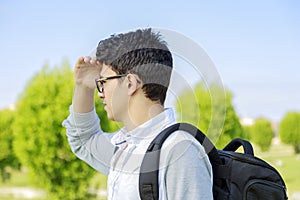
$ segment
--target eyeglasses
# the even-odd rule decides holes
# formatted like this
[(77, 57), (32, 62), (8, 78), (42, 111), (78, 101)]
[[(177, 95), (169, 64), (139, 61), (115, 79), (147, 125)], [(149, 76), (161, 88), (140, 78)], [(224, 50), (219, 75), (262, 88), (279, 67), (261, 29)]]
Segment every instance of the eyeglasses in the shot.
[(123, 75), (118, 75), (106, 77), (102, 77), (102, 78), (95, 79), (96, 86), (99, 93), (103, 93), (104, 91), (104, 83), (108, 80), (120, 78), (128, 75), (126, 74), (121, 74)]

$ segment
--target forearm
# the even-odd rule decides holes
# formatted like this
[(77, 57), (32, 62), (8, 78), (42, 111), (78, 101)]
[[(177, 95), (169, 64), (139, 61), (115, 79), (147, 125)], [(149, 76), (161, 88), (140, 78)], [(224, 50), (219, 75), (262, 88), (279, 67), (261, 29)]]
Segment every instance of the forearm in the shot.
[(67, 135), (69, 144), (74, 154), (79, 158), (83, 160), (91, 166), (97, 170), (105, 174), (108, 174), (110, 160), (112, 156), (114, 151), (114, 147), (110, 141), (110, 134), (103, 133), (99, 126), (100, 122), (98, 117), (94, 110), (90, 112), (82, 114), (74, 112), (70, 106), (70, 114), (68, 118), (63, 122), (63, 126), (67, 129)]

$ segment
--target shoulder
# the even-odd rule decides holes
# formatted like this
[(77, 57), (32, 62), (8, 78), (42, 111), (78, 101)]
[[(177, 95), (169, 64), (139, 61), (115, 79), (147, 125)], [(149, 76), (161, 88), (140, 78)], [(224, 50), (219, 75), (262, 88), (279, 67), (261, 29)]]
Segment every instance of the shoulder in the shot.
[(193, 162), (198, 159), (209, 163), (209, 160), (204, 148), (192, 135), (184, 131), (176, 131), (170, 135), (163, 144), (161, 152), (161, 160), (160, 162), (167, 164), (173, 163), (179, 160), (186, 162)]
[[(209, 197), (212, 193), (211, 189), (212, 187), (212, 167), (210, 163), (209, 159), (203, 147), (193, 136), (188, 133), (184, 131), (176, 131), (166, 140), (163, 146), (161, 153), (160, 164), (160, 175), (163, 186), (167, 188), (168, 192), (167, 193), (171, 200), (178, 196), (182, 197), (179, 199), (201, 199), (205, 196)], [(197, 188), (198, 193), (194, 193), (192, 188)], [(187, 194), (186, 191), (191, 189)], [(203, 198), (206, 199), (212, 199), (210, 198)]]
[(204, 149), (202, 145), (190, 134), (185, 131), (179, 130), (173, 133), (167, 138), (162, 147), (162, 149), (170, 149), (180, 146), (188, 148), (189, 147), (195, 150), (199, 151), (199, 153), (204, 154), (206, 154)]

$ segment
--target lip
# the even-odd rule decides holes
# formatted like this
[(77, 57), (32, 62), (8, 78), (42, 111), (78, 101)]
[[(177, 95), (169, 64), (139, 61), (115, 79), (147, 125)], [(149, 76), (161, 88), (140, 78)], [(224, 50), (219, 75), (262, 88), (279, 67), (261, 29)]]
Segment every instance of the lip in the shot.
[(107, 112), (107, 107), (108, 106), (104, 105), (103, 110)]
[(102, 104), (104, 108), (104, 110), (107, 106), (107, 105), (104, 101)]

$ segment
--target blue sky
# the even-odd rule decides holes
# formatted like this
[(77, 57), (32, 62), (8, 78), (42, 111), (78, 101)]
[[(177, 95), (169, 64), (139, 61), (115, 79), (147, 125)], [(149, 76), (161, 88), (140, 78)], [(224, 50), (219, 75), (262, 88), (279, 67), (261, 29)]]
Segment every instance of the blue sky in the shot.
[(106, 38), (113, 33), (125, 32), (137, 28), (153, 27), (173, 30), (190, 38), (203, 48), (214, 63), (224, 84), (234, 95), (233, 102), (239, 117), (265, 117), (269, 119), (278, 121), (289, 111), (293, 110), (300, 111), (300, 1), (284, 1), (272, 0), (260, 1), (256, 0), (248, 1), (197, 1), (124, 1), (120, 2), (112, 1), (56, 1), (31, 1), (1, 0), (0, 5), (0, 57), (1, 61), (0, 72), (0, 109), (16, 102), (18, 96), (35, 73), (39, 72), (44, 64), (48, 63), (52, 66), (61, 64), (63, 58), (67, 58), (72, 65), (79, 56), (86, 55), (95, 47), (100, 40)]

